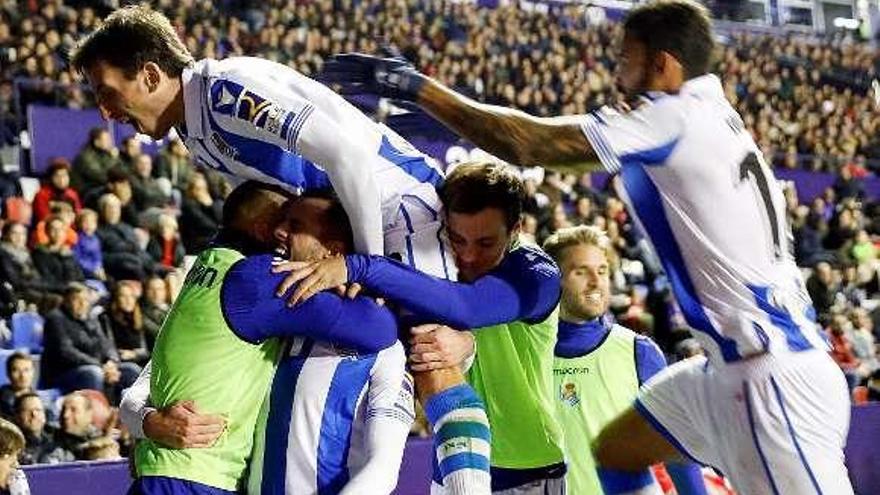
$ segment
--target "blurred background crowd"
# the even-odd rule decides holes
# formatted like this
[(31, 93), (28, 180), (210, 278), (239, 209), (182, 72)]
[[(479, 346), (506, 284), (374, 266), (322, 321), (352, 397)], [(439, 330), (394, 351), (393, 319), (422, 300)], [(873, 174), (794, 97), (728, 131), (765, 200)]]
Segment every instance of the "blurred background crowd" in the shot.
[[(16, 172), (0, 171), (2, 210), (0, 246), (0, 338), (7, 382), (0, 390), (0, 414), (17, 424), (28, 440), (21, 463), (119, 457), (131, 447), (128, 435), (118, 427), (114, 405), (148, 359), (155, 335), (181, 284), (188, 258), (208, 244), (219, 225), (223, 199), (231, 187), (222, 176), (193, 164), (180, 140), (168, 139), (154, 156), (143, 151), (139, 137), (126, 138), (117, 149), (107, 129), (70, 129), (82, 135), (83, 148), (76, 156), (58, 157), (44, 165), (39, 187), (29, 192)], [(716, 73), (767, 157), (775, 167), (834, 173), (837, 181), (819, 196), (801, 205), (794, 182), (786, 184), (787, 212), (792, 225), (794, 252), (835, 358), (846, 374), (857, 400), (880, 400), (876, 338), (880, 335), (880, 202), (866, 193), (863, 181), (880, 170), (880, 115), (870, 87), (880, 68), (876, 47), (848, 36), (725, 34), (717, 58)], [(491, 8), (441, 0), (385, 0), (247, 1), (161, 0), (153, 4), (169, 16), (195, 57), (260, 56), (286, 64), (308, 75), (316, 75), (327, 55), (349, 51), (378, 52), (384, 42), (393, 44), (424, 72), (481, 101), (517, 107), (537, 115), (582, 114), (616, 101), (614, 82), (616, 23), (595, 21), (583, 7), (569, 6), (539, 12), (514, 6)], [(558, 228), (584, 224), (605, 228), (615, 245), (613, 310), (620, 323), (655, 338), (672, 360), (698, 353), (658, 262), (614, 192), (613, 179), (596, 188), (597, 177), (523, 171), (529, 189), (522, 229), (527, 241), (540, 243)], [(0, 0), (0, 144), (26, 144), (25, 119), (27, 105), (38, 104), (80, 109), (92, 107), (91, 95), (64, 62), (77, 37), (93, 29), (112, 5), (104, 2)]]

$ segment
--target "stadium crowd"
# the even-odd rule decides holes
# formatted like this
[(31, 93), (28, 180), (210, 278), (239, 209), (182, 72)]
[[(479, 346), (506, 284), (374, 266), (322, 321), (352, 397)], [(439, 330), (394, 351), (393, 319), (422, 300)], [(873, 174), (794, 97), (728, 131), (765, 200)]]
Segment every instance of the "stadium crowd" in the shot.
[[(131, 384), (149, 357), (155, 335), (180, 285), (186, 257), (207, 246), (219, 224), (222, 202), (230, 186), (221, 176), (193, 165), (182, 142), (172, 139), (156, 157), (142, 152), (138, 139), (129, 138), (116, 150), (106, 129), (83, 130), (84, 147), (76, 157), (59, 157), (47, 166), (39, 192), (26, 201), (14, 177), (0, 176), (4, 205), (0, 243), (0, 315), (11, 327), (33, 313), (45, 321), (43, 343), (30, 349), (39, 359), (17, 352), (6, 359), (9, 384), (0, 389), (0, 413), (20, 426), (27, 440), (21, 463), (54, 462), (124, 456), (131, 444), (113, 414), (121, 389)], [(426, 73), (482, 101), (518, 107), (538, 115), (582, 114), (616, 99), (613, 80), (615, 24), (590, 24), (583, 10), (572, 7), (541, 14), (511, 7), (484, 10), (470, 4), (439, 1), (218, 2), (163, 0), (156, 3), (173, 21), (190, 51), (198, 58), (250, 55), (277, 60), (311, 76), (317, 73), (325, 57), (342, 51), (378, 52), (381, 39), (393, 42)], [(873, 48), (843, 39), (778, 38), (743, 34), (730, 36), (716, 66), (728, 93), (764, 150), (777, 166), (837, 172), (836, 185), (808, 204), (800, 204), (793, 184), (786, 189), (797, 263), (810, 273), (807, 286), (833, 347), (832, 355), (845, 372), (853, 388), (866, 383), (868, 396), (880, 400), (880, 375), (875, 340), (880, 334), (880, 247), (880, 202), (866, 196), (860, 179), (880, 165), (880, 116), (864, 89), (877, 73), (879, 60)], [(522, 227), (526, 240), (540, 244), (561, 227), (592, 224), (608, 232), (616, 250), (613, 310), (621, 324), (655, 338), (671, 357), (698, 353), (657, 262), (610, 186), (594, 189), (591, 177), (526, 171), (528, 195)], [(8, 1), (0, 3), (0, 137), (5, 143), (17, 139), (21, 130), (12, 79), (21, 77), (19, 105), (38, 103), (80, 108), (91, 106), (91, 97), (79, 84), (80, 76), (66, 68), (65, 56), (78, 37), (94, 28), (104, 11), (55, 2)]]

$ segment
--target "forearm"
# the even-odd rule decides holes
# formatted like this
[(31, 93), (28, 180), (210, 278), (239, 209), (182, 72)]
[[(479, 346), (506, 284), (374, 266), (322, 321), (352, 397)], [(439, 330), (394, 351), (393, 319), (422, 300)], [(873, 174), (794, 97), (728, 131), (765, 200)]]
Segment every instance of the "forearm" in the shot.
[(145, 366), (132, 386), (124, 391), (119, 410), (120, 419), (134, 438), (145, 438), (143, 426), (143, 422), (146, 415), (156, 410), (147, 406), (149, 398), (151, 371), (151, 360)]
[(378, 494), (389, 494), (394, 490), (397, 484), (400, 465), (411, 425), (407, 424), (396, 419), (384, 418), (375, 418), (368, 423), (367, 439), (369, 452), (369, 459), (366, 465), (352, 477), (340, 493), (340, 495), (357, 495), (365, 493)]
[(510, 163), (523, 166), (538, 165), (553, 168), (575, 168), (584, 170), (598, 168), (592, 150), (582, 132), (577, 118), (537, 118), (519, 110), (481, 103), (454, 92), (433, 80), (428, 79), (419, 93), (418, 102), (421, 107), (457, 134), (471, 141), (478, 147)]

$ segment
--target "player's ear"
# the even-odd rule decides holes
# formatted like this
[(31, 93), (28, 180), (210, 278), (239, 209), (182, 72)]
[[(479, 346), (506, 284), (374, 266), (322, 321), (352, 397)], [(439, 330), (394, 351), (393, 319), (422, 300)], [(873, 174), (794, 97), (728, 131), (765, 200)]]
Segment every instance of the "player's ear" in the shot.
[(144, 64), (142, 71), (143, 70), (146, 86), (151, 92), (157, 89), (164, 75), (164, 73), (158, 65), (155, 62), (149, 61)]

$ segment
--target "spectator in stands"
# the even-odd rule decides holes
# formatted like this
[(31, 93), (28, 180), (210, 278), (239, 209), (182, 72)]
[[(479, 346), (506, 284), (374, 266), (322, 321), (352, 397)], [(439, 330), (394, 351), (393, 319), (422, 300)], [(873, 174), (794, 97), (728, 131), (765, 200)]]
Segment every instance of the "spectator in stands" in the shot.
[(868, 401), (876, 402), (880, 402), (880, 369), (877, 369), (868, 379), (866, 385), (868, 389)]
[(26, 479), (21, 471), (18, 470), (18, 458), (25, 445), (25, 439), (21, 432), (16, 425), (6, 420), (0, 419), (0, 494), (5, 495), (17, 495), (22, 493), (26, 494), (30, 492)]
[(143, 366), (149, 360), (150, 354), (147, 348), (142, 314), (135, 288), (131, 282), (121, 282), (116, 285), (109, 311), (110, 324), (120, 359), (124, 362), (128, 362)]
[(92, 190), (102, 187), (107, 183), (107, 173), (114, 166), (118, 164), (118, 152), (113, 145), (109, 131), (101, 127), (90, 129), (88, 141), (74, 160), (71, 177), (71, 183), (83, 196), (87, 196)]
[(113, 194), (105, 194), (100, 199), (98, 204), (101, 217), (101, 221), (96, 232), (101, 244), (104, 265), (108, 275), (117, 280), (143, 280), (152, 270), (152, 262), (147, 254), (141, 249), (133, 227), (121, 220), (122, 206), (118, 197)]
[(178, 233), (178, 224), (174, 217), (168, 214), (160, 214), (157, 218), (156, 226), (152, 234), (146, 249), (147, 252), (155, 263), (156, 269), (168, 271), (183, 266), (184, 257), (186, 253)]
[(36, 393), (28, 392), (18, 397), (15, 403), (15, 421), (23, 433), (25, 440), (25, 447), (19, 458), (20, 463), (24, 465), (35, 464), (53, 464), (75, 460), (74, 455), (60, 446), (56, 441), (57, 429), (47, 423), (44, 405), (40, 397)]
[(871, 239), (868, 233), (865, 229), (860, 229), (857, 233), (853, 244), (851, 250), (850, 254), (852, 258), (856, 263), (861, 264), (872, 262), (878, 258), (878, 248)]
[(89, 279), (104, 281), (107, 279), (105, 270), (103, 264), (101, 242), (96, 233), (98, 222), (98, 215), (94, 210), (86, 208), (80, 211), (76, 221), (77, 227), (78, 240), (73, 249), (73, 254), (85, 276)]
[(14, 222), (4, 224), (2, 239), (0, 243), (0, 280), (10, 285), (16, 297), (37, 304), (43, 313), (57, 306), (60, 302), (59, 294), (63, 293), (64, 287), (54, 285), (45, 280), (37, 269), (26, 243), (27, 237), (27, 231), (24, 225)]
[(876, 345), (873, 333), (873, 323), (867, 311), (863, 308), (857, 307), (850, 312), (850, 318), (852, 329), (849, 335), (854, 355), (862, 364), (862, 372), (867, 375), (871, 374), (880, 367), (878, 360)]
[(139, 221), (140, 213), (134, 201), (134, 196), (130, 177), (128, 172), (119, 165), (110, 169), (107, 173), (107, 184), (101, 187), (92, 190), (85, 198), (85, 204), (91, 208), (99, 208), (100, 199), (107, 194), (112, 194), (119, 199), (121, 211), (121, 220), (129, 225), (134, 227), (139, 225)]
[(71, 282), (85, 281), (85, 277), (76, 260), (71, 249), (65, 245), (66, 229), (65, 221), (60, 217), (50, 217), (46, 220), (48, 240), (47, 244), (37, 246), (33, 254), (34, 264), (44, 280), (53, 285), (60, 286), (66, 286)]
[(160, 152), (159, 159), (157, 164), (155, 176), (159, 178), (165, 178), (170, 181), (172, 187), (177, 190), (184, 191), (189, 181), (195, 170), (190, 163), (188, 150), (179, 138), (171, 139), (167, 147)]
[(78, 237), (74, 227), (75, 215), (73, 208), (69, 203), (63, 202), (55, 202), (50, 207), (50, 215), (37, 223), (33, 231), (31, 244), (33, 247), (49, 243), (49, 240), (46, 227), (47, 219), (51, 217), (57, 217), (63, 220), (64, 224), (64, 245), (71, 248), (76, 244)]
[(34, 365), (29, 355), (21, 352), (16, 352), (7, 359), (6, 366), (7, 379), (10, 382), (0, 387), (0, 414), (7, 419), (13, 419), (15, 415), (15, 403), (18, 397), (26, 393), (34, 392)]
[(832, 347), (831, 356), (840, 367), (845, 375), (850, 391), (857, 385), (861, 378), (860, 373), (861, 362), (856, 357), (853, 351), (853, 346), (846, 334), (846, 329), (849, 323), (843, 315), (835, 315), (832, 320), (829, 330), (830, 336), (830, 342)]
[(848, 198), (860, 200), (865, 197), (864, 187), (862, 181), (853, 177), (852, 168), (849, 166), (844, 166), (840, 168), (839, 174), (833, 186), (836, 195), (839, 200), (843, 200)]
[(221, 223), (222, 215), (222, 201), (215, 201), (208, 189), (208, 183), (203, 173), (196, 173), (191, 177), (182, 201), (181, 226), (181, 237), (187, 254), (196, 254), (206, 247), (217, 231)]
[(123, 168), (129, 173), (133, 173), (135, 169), (135, 165), (138, 157), (142, 155), (142, 148), (141, 143), (135, 134), (126, 137), (122, 140), (121, 147), (119, 151), (119, 161)]
[(144, 288), (144, 296), (141, 300), (141, 312), (143, 319), (144, 334), (147, 341), (148, 349), (152, 350), (156, 337), (167, 314), (170, 307), (168, 296), (168, 291), (166, 281), (157, 276), (152, 276), (145, 281)]
[(121, 458), (120, 453), (120, 445), (112, 438), (108, 436), (102, 436), (82, 444), (82, 458), (89, 461), (100, 460), (116, 460)]
[(165, 192), (157, 179), (152, 176), (152, 157), (148, 154), (144, 153), (139, 155), (134, 161), (134, 166), (130, 176), (131, 186), (133, 191), (134, 203), (138, 211), (144, 212), (152, 208), (162, 208), (168, 205), (169, 201), (169, 194)]
[(74, 282), (67, 291), (63, 307), (47, 315), (44, 334), (44, 351), (41, 361), (41, 380), (46, 386), (58, 388), (65, 392), (83, 389), (92, 389), (106, 392), (108, 396), (118, 400), (119, 392), (133, 383), (140, 371), (139, 367), (132, 363), (120, 363), (112, 338), (97, 316), (91, 314), (92, 305), (89, 296), (89, 288)]
[(70, 204), (74, 212), (79, 212), (81, 205), (79, 194), (70, 185), (70, 164), (65, 158), (53, 158), (46, 172), (43, 183), (33, 200), (34, 219), (39, 222), (49, 216), (51, 204), (55, 202), (64, 202)]
[(63, 399), (61, 418), (61, 430), (56, 437), (59, 445), (64, 449), (72, 453), (77, 460), (86, 460), (85, 451), (88, 442), (101, 437), (101, 433), (93, 424), (93, 414), (91, 400), (81, 392), (72, 392)]
[(818, 263), (815, 267), (813, 272), (807, 280), (806, 285), (807, 290), (813, 302), (815, 308), (820, 317), (828, 314), (835, 301), (835, 296), (838, 285), (834, 278), (834, 274), (830, 264), (824, 261)]

